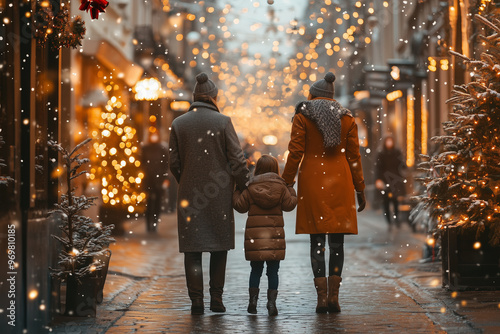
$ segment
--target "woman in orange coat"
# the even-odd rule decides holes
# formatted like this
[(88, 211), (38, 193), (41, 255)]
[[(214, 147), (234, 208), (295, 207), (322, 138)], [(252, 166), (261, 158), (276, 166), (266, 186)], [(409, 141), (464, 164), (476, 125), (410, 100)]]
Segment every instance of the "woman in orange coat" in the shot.
[[(350, 112), (333, 99), (335, 75), (329, 71), (324, 79), (317, 81), (311, 86), (308, 100), (297, 105), (292, 127), (288, 158), (282, 177), (289, 184), (293, 183), (298, 169), (298, 195), (296, 234), (310, 234), (311, 248), (311, 261), (314, 277), (314, 281), (318, 296), (317, 313), (340, 312), (338, 296), (344, 259), (344, 250), (343, 246), (345, 234), (358, 234), (355, 203), (355, 190), (359, 206), (358, 211), (362, 211), (366, 203), (364, 193), (365, 187), (361, 163), (356, 122)], [(324, 254), (327, 235), (330, 249), (329, 269), (330, 277), (326, 277), (325, 255)]]

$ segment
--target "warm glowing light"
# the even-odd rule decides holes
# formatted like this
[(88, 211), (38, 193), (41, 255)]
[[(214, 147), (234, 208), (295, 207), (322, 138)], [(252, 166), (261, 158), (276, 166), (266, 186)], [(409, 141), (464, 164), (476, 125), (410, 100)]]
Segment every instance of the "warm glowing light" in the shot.
[(449, 69), (449, 60), (447, 59), (442, 59), (441, 58), (440, 63), (441, 70), (446, 71)]
[(188, 101), (173, 101), (170, 103), (170, 107), (172, 111), (183, 112), (188, 111), (190, 106), (190, 102)]
[(148, 79), (144, 79), (136, 83), (136, 84), (133, 90), (136, 94), (135, 95), (135, 100), (147, 100), (149, 101), (156, 100), (160, 97), (162, 93), (161, 88), (161, 84), (158, 79), (154, 78), (150, 78)]
[(414, 118), (414, 98), (413, 93), (409, 91), (407, 98), (407, 137), (406, 160), (406, 164), (408, 167), (412, 167), (415, 161), (414, 146), (414, 133), (415, 129)]
[(424, 96), (421, 96), (421, 154), (427, 155), (428, 135), (428, 115), (429, 113), (427, 107), (426, 100)]
[(481, 247), (481, 243), (479, 242), (475, 242), (473, 246), (474, 249), (480, 249)]
[(38, 291), (34, 289), (30, 291), (28, 295), (29, 299), (31, 299), (32, 300), (37, 298), (38, 296)]
[(432, 57), (428, 57), (429, 64), (428, 67), (429, 71), (434, 72), (437, 70), (437, 61)]
[(400, 78), (400, 71), (399, 67), (395, 66), (392, 66), (390, 74), (393, 79), (395, 80), (399, 80)]
[(403, 92), (401, 90), (397, 90), (392, 92), (391, 92), (386, 95), (386, 99), (391, 102), (394, 101), (403, 96)]
[(262, 140), (265, 145), (275, 146), (278, 142), (278, 138), (276, 136), (272, 135), (265, 135)]

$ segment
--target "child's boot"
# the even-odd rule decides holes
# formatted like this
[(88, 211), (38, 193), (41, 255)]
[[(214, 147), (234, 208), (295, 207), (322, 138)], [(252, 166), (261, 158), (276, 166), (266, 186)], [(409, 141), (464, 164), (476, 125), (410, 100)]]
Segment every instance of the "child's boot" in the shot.
[(255, 314), (257, 313), (257, 303), (259, 291), (259, 288), (251, 287), (249, 289), (249, 302), (248, 307), (247, 309), (248, 313)]
[(269, 289), (268, 290), (267, 294), (268, 300), (267, 304), (268, 314), (270, 316), (274, 316), (278, 315), (278, 311), (276, 306), (276, 302), (278, 291), (279, 290)]

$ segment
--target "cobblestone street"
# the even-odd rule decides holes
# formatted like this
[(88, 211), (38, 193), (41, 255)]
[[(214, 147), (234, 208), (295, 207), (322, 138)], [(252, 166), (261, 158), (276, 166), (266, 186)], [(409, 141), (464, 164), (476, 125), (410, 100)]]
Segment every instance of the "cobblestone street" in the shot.
[(268, 317), (265, 305), (267, 278), (263, 276), (257, 316), (247, 314), (249, 263), (243, 259), (243, 232), (246, 216), (236, 214), (236, 249), (229, 253), (224, 300), (227, 313), (212, 313), (208, 308), (208, 256), (204, 258), (205, 284), (205, 315), (191, 316), (183, 269), (183, 256), (178, 252), (176, 216), (172, 214), (164, 216), (157, 236), (147, 236), (143, 220), (130, 223), (125, 228), (132, 232), (126, 237), (119, 237), (112, 249), (113, 253), (105, 289), (104, 303), (98, 306), (97, 318), (59, 318), (52, 329), (54, 333), (292, 333), (331, 333), (335, 332), (360, 333), (500, 333), (500, 292), (460, 292), (453, 299), (450, 292), (441, 288), (440, 263), (420, 263), (425, 236), (421, 234), (412, 234), (407, 224), (389, 233), (380, 213), (370, 211), (359, 214), (360, 235), (346, 237), (345, 249), (346, 255), (340, 298), (341, 314), (315, 314), (316, 295), (309, 260), (309, 242), (308, 235), (294, 235), (294, 212), (285, 214), (287, 241), (287, 255), (280, 268), (280, 285), (277, 303), (279, 313), (278, 317)]

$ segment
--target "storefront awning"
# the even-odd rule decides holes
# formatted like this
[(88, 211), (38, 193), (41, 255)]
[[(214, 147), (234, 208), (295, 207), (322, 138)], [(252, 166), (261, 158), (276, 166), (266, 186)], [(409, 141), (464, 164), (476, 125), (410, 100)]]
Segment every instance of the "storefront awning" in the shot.
[(140, 80), (144, 70), (141, 66), (128, 59), (121, 51), (106, 41), (102, 40), (98, 41), (86, 41), (84, 51), (84, 55), (93, 56), (101, 63), (110, 70), (112, 71), (129, 86), (134, 86), (136, 82)]

